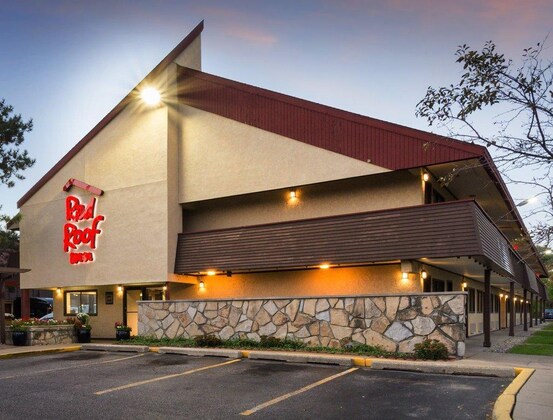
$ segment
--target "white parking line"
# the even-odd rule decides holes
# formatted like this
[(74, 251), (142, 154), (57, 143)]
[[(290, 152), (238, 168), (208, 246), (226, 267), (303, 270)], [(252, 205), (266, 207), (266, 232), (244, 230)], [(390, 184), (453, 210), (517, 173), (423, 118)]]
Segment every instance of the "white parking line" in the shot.
[(205, 370), (223, 366), (227, 365), (241, 361), (241, 359), (236, 359), (222, 363), (221, 363), (200, 368), (194, 369), (179, 373), (164, 376), (132, 383), (109, 389), (95, 392), (94, 395), (101, 395), (117, 391), (139, 386), (155, 382), (173, 378), (187, 375)]
[(294, 396), (302, 393), (345, 375), (346, 375), (359, 369), (360, 368), (350, 368), (350, 369), (323, 379), (292, 392), (288, 393), (276, 398), (256, 406), (250, 409), (240, 413), (240, 415), (247, 416), (256, 413), (256, 412), (285, 400)]
[(84, 363), (80, 363), (77, 365), (68, 366), (64, 367), (48, 369), (36, 371), (26, 374), (1, 377), (0, 376), (0, 380), (12, 379), (15, 378), (35, 375), (36, 374), (46, 373), (56, 371), (79, 368), (87, 366), (103, 364), (112, 363), (130, 359), (143, 356), (146, 354), (140, 354), (136, 355), (109, 360), (105, 361), (94, 362)]

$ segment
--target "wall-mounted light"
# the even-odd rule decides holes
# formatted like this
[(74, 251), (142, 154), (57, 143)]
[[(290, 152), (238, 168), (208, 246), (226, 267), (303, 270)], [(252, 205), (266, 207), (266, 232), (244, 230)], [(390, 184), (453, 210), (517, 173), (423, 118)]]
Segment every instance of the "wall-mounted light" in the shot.
[(158, 90), (152, 87), (147, 87), (142, 90), (140, 94), (141, 98), (143, 101), (145, 103), (149, 106), (154, 106), (158, 105), (161, 101), (161, 96)]
[(205, 284), (203, 280), (199, 280), (199, 287), (200, 289), (204, 289), (205, 288)]
[(421, 272), (421, 277), (422, 279), (426, 279), (428, 278), (428, 274), (426, 270), (423, 269)]
[(209, 270), (205, 273), (209, 276), (213, 276), (216, 275), (216, 271), (214, 270)]
[(164, 285), (162, 289), (164, 290), (162, 291), (167, 291), (167, 285)]
[(61, 295), (62, 291), (62, 289), (58, 287), (56, 290), (56, 293), (59, 295)]
[(461, 285), (463, 290), (466, 289), (468, 285), (467, 282), (462, 282), (462, 283)]
[(297, 197), (297, 193), (295, 189), (293, 189), (289, 191), (289, 199), (296, 199)]
[(515, 297), (514, 299), (515, 303), (517, 301), (517, 297)]
[(330, 268), (330, 264), (328, 263), (321, 263), (319, 266), (320, 269), (328, 269)]
[(423, 180), (424, 182), (428, 182), (430, 178), (429, 174), (426, 172), (424, 172), (423, 175)]
[(117, 291), (118, 293), (122, 293), (123, 291), (123, 287), (120, 285), (117, 286)]
[(501, 293), (499, 296), (501, 298), (505, 297), (503, 296), (505, 295)]
[(408, 280), (408, 274), (410, 273), (406, 272), (402, 272), (402, 280)]

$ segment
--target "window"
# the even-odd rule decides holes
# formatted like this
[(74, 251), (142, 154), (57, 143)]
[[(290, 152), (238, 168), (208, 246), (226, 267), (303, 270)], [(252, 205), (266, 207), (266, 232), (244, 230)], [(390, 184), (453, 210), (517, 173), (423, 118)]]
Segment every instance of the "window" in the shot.
[(90, 315), (97, 315), (97, 291), (71, 291), (69, 292), (65, 292), (64, 298), (65, 302), (65, 315), (74, 315), (80, 312), (86, 313)]
[(433, 187), (432, 183), (429, 182), (425, 182), (424, 190), (425, 196), (425, 204), (440, 203), (445, 201), (444, 197), (434, 188)]
[(471, 288), (468, 288), (469, 295), (468, 296), (468, 301), (469, 313), (475, 313), (475, 289)]
[(484, 294), (482, 291), (478, 290), (477, 293), (477, 313), (483, 313)]

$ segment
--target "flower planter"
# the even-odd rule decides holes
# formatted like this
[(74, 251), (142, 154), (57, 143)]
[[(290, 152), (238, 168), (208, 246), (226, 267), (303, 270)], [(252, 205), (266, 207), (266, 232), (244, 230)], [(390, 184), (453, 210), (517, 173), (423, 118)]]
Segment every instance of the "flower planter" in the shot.
[(129, 340), (131, 331), (129, 330), (118, 330), (120, 329), (116, 330), (116, 339), (119, 340)]
[(77, 339), (79, 343), (90, 343), (91, 339), (91, 330), (86, 328), (81, 328), (77, 329)]
[(25, 331), (12, 331), (12, 341), (14, 346), (25, 346), (27, 341), (27, 332)]

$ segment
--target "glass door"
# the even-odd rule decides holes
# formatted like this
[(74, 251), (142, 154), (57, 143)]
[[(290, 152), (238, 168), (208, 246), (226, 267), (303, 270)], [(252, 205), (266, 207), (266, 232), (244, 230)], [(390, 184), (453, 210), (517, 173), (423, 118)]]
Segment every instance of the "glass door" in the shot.
[(131, 335), (138, 335), (138, 306), (137, 301), (142, 300), (142, 289), (125, 289), (125, 324), (132, 328)]

